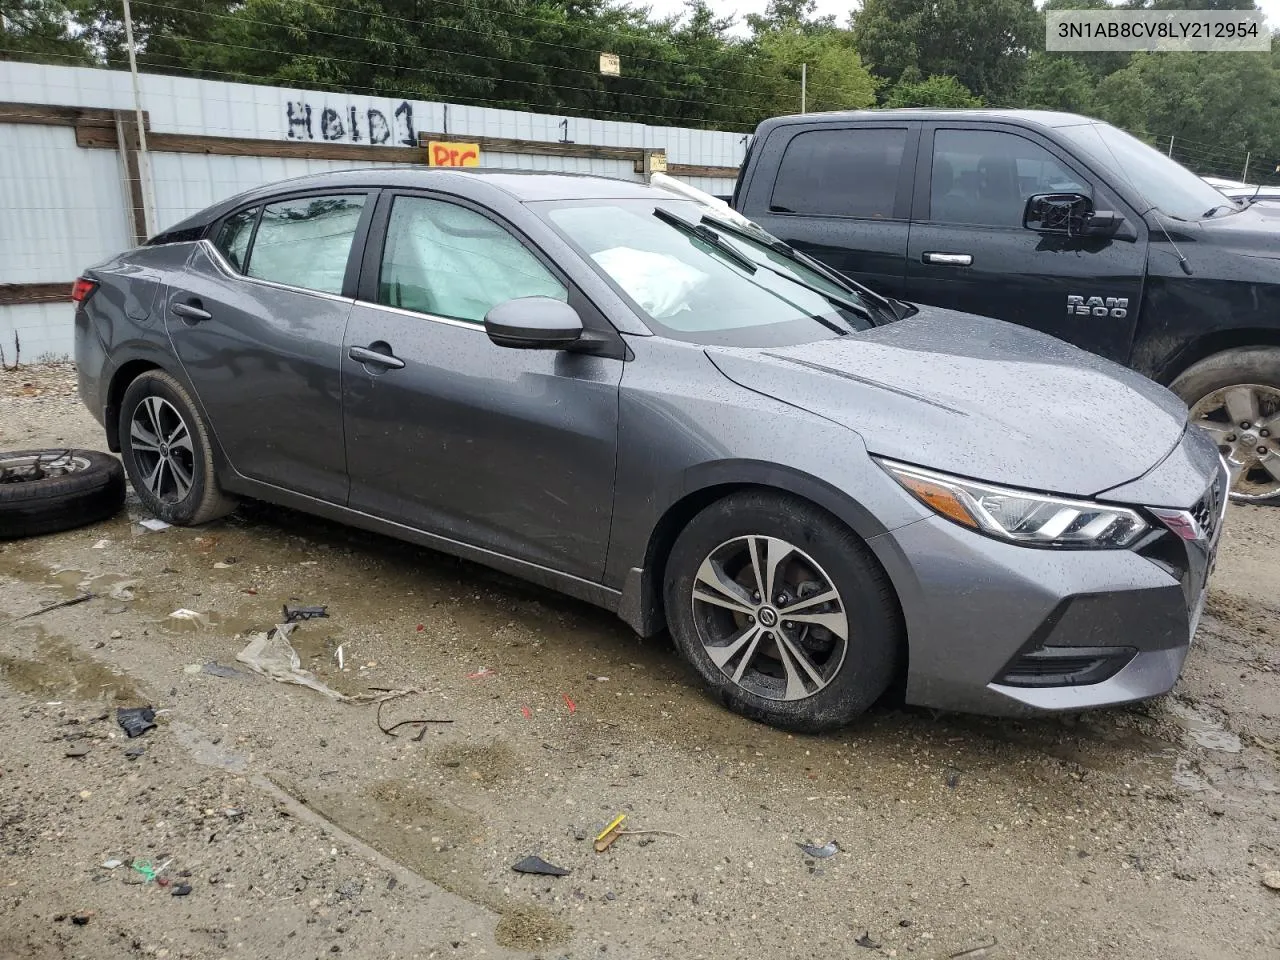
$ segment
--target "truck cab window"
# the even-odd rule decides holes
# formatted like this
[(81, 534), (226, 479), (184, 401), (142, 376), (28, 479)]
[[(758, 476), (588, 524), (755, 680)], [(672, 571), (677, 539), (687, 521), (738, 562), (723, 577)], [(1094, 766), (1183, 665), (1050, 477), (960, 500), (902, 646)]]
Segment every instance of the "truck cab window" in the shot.
[(1021, 226), (1026, 198), (1039, 193), (1079, 193), (1090, 195), (1092, 191), (1050, 153), (1026, 138), (1005, 132), (960, 130), (939, 130), (935, 132), (930, 199), (930, 220), (935, 222), (1014, 227)]
[(810, 131), (795, 136), (787, 146), (781, 161), (770, 204), (770, 212), (869, 219), (892, 219), (907, 131), (903, 129), (860, 128)]

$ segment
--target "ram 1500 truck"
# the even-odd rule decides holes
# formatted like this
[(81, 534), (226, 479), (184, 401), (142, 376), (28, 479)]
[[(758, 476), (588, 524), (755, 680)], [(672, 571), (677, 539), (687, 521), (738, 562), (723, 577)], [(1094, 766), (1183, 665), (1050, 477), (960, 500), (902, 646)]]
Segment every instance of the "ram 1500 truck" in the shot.
[(982, 314), (1033, 327), (1123, 364), (1169, 386), (1188, 403), (1194, 419), (1215, 437), (1231, 471), (1234, 499), (1260, 501), (1280, 499), (1280, 205), (1230, 199), (1165, 155), (1113, 126), (1077, 115), (1036, 111), (910, 109), (816, 114), (773, 118), (759, 125), (732, 195), (735, 209), (780, 239), (886, 296)]

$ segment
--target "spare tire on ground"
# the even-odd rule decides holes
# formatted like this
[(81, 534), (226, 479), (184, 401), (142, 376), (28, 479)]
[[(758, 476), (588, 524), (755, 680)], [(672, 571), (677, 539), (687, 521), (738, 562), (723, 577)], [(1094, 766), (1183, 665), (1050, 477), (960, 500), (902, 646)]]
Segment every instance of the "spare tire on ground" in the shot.
[(0, 538), (15, 538), (55, 532), (89, 524), (112, 516), (120, 510), (125, 498), (124, 472), (120, 461), (105, 452), (76, 449), (53, 449), (0, 452)]

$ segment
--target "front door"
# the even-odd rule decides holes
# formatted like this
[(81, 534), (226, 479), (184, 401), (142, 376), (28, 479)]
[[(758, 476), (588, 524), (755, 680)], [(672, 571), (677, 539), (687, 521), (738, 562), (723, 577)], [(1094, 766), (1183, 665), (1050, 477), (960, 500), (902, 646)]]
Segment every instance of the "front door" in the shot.
[[(197, 244), (182, 280), (170, 288), (165, 320), (171, 343), (233, 469), (247, 477), (338, 504), (347, 501), (346, 454), (341, 441), (341, 356), (343, 336), (354, 298), (344, 293), (351, 251), (368, 199), (365, 193), (304, 196), (251, 207), (225, 217), (213, 240)], [(354, 295), (353, 273), (346, 293)]]
[(489, 341), (482, 320), (493, 306), (518, 297), (546, 296), (575, 301), (572, 286), (521, 237), (485, 210), (426, 195), (405, 194), (382, 199), (367, 258), (361, 293), (351, 315), (343, 355), (344, 422), (353, 508), (468, 544), (597, 581), (602, 573), (611, 521), (621, 360), (568, 352), (502, 348)]
[[(1128, 361), (1142, 293), (1146, 254), (1146, 226), (1117, 197), (1045, 142), (1026, 130), (965, 129), (962, 125), (938, 124), (923, 135), (908, 250), (905, 299), (1002, 319), (1041, 330), (1116, 361)], [(1079, 193), (1092, 196), (1096, 208), (1122, 213), (1138, 239), (1075, 238), (1041, 234), (1022, 227), (1026, 198), (1038, 193)]]

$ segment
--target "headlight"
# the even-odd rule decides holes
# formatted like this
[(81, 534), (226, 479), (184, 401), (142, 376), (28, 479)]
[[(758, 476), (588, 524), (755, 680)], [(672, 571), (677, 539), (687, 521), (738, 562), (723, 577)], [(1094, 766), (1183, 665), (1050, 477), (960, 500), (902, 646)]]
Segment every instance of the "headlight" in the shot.
[(946, 474), (881, 459), (880, 464), (907, 490), (933, 511), (954, 522), (997, 538), (1025, 545), (1071, 548), (1123, 548), (1129, 546), (1147, 530), (1148, 524), (1134, 511), (1127, 508), (1034, 493), (956, 478)]

